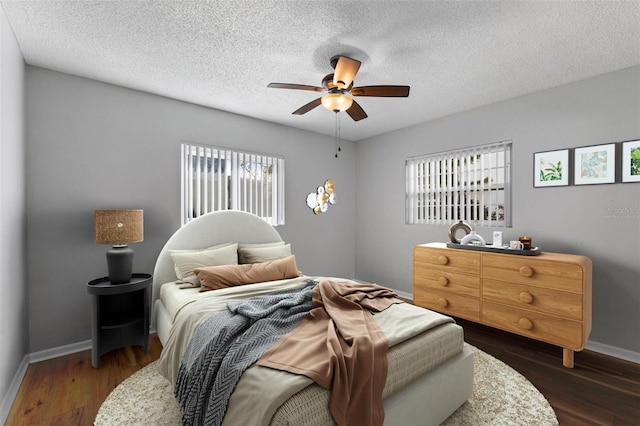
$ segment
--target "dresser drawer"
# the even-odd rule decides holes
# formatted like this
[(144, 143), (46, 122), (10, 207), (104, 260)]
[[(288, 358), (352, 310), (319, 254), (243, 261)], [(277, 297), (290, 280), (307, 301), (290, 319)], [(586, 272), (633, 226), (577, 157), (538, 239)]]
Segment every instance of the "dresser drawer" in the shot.
[(533, 259), (529, 257), (508, 255), (495, 255), (493, 256), (483, 256), (482, 263), (483, 277), (493, 279), (543, 287), (579, 293), (583, 292), (583, 269), (579, 264), (563, 263), (541, 259)]
[(478, 322), (480, 318), (480, 304), (479, 299), (462, 296), (445, 290), (418, 288), (414, 287), (413, 302), (419, 306), (446, 314)]
[(414, 247), (414, 268), (432, 269), (436, 269), (444, 271), (471, 274), (480, 274), (481, 257), (480, 253), (461, 250), (454, 250), (442, 249), (420, 246)]
[(442, 289), (462, 295), (478, 298), (480, 297), (480, 284), (481, 278), (477, 275), (467, 275), (434, 269), (430, 267), (424, 268), (419, 266), (414, 269), (414, 286), (433, 289)]
[(507, 331), (530, 337), (566, 348), (574, 350), (582, 350), (584, 345), (581, 322), (556, 317), (533, 311), (487, 302), (483, 302), (482, 316), (484, 324), (497, 327)]
[(544, 288), (488, 279), (483, 279), (483, 301), (488, 301), (541, 312), (579, 321), (583, 319), (583, 294), (567, 292)]

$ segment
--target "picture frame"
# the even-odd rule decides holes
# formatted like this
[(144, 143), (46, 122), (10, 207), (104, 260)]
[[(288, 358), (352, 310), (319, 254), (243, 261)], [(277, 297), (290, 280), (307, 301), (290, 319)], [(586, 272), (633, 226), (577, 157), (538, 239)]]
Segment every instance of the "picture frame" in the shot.
[(621, 179), (623, 183), (632, 182), (640, 182), (640, 140), (622, 142), (622, 148)]
[(616, 177), (616, 143), (610, 143), (608, 144), (596, 145), (577, 148), (574, 149), (574, 185), (582, 185), (615, 183)]
[(559, 150), (534, 153), (534, 187), (568, 186), (570, 175), (570, 153), (569, 149), (563, 149)]

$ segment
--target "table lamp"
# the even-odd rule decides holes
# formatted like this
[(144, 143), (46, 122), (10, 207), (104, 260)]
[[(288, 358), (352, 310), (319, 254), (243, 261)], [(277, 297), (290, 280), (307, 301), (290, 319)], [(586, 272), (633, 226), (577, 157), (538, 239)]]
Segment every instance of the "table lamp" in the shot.
[(133, 249), (127, 246), (128, 243), (134, 243), (143, 241), (143, 210), (95, 210), (95, 242), (98, 244), (112, 244), (112, 248), (106, 252), (109, 280), (113, 284), (119, 284), (128, 283), (132, 277), (133, 254)]

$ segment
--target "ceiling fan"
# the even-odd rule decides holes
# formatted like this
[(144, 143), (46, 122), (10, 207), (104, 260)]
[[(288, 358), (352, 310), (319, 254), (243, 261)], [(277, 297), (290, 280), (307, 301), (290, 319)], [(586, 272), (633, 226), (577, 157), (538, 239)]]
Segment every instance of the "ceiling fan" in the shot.
[(303, 90), (328, 93), (310, 102), (293, 112), (294, 115), (303, 115), (321, 104), (330, 111), (339, 112), (345, 111), (355, 122), (367, 118), (367, 114), (362, 108), (352, 97), (360, 96), (381, 97), (408, 97), (410, 86), (390, 85), (380, 85), (353, 87), (355, 77), (361, 65), (360, 61), (344, 56), (338, 55), (331, 58), (330, 63), (335, 72), (327, 75), (322, 79), (322, 87), (306, 85), (285, 83), (270, 83), (267, 87), (274, 88)]

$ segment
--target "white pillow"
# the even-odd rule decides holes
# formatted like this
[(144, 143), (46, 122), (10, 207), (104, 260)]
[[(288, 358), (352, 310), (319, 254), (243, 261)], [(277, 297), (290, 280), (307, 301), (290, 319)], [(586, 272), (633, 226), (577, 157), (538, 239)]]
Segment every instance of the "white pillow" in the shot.
[(291, 256), (291, 247), (290, 243), (285, 245), (269, 246), (246, 247), (238, 248), (239, 264), (261, 263), (279, 259), (286, 257)]
[(168, 250), (174, 263), (174, 267), (179, 284), (188, 284), (195, 287), (200, 285), (199, 281), (193, 270), (200, 267), (227, 265), (238, 265), (237, 243), (225, 243), (204, 249), (186, 250)]

